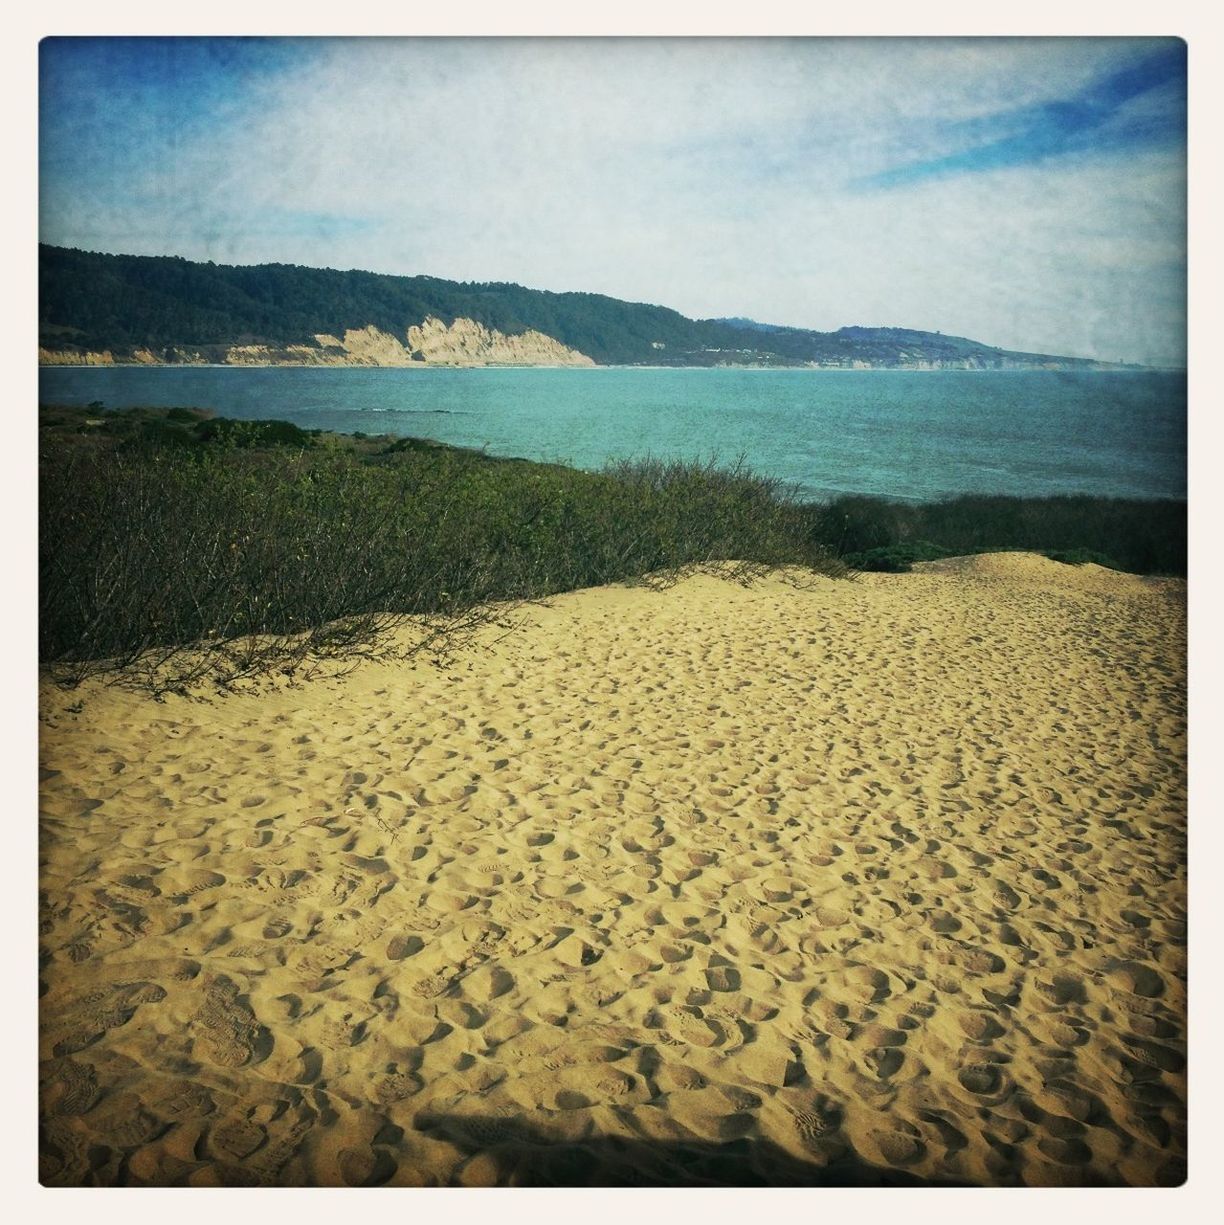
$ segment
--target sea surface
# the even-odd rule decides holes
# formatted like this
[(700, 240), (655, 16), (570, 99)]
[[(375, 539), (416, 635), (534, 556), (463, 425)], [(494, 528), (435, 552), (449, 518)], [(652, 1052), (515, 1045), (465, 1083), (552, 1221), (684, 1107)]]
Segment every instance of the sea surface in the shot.
[(63, 405), (198, 407), (236, 418), (275, 418), (326, 430), (424, 437), (513, 456), (596, 469), (611, 460), (649, 456), (734, 460), (789, 482), (811, 499), (853, 492), (920, 501), (971, 492), (1034, 496), (1072, 493), (1153, 498), (1186, 495), (1186, 376), (1167, 372), (942, 371), (938, 372), (695, 369), (465, 369), (120, 367), (42, 369), (40, 402)]

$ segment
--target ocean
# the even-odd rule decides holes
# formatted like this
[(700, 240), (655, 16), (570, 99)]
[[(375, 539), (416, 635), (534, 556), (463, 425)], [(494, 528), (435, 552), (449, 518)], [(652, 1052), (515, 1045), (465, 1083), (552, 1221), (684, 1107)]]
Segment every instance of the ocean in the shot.
[(683, 369), (396, 368), (50, 367), (40, 370), (40, 401), (51, 405), (194, 406), (237, 418), (274, 418), (332, 431), (424, 437), (512, 456), (596, 469), (613, 460), (650, 456), (744, 461), (752, 470), (782, 478), (811, 500), (852, 493), (928, 501), (967, 492), (1029, 496), (1064, 494), (1180, 499), (1186, 495), (1186, 376), (1175, 372), (960, 371)]

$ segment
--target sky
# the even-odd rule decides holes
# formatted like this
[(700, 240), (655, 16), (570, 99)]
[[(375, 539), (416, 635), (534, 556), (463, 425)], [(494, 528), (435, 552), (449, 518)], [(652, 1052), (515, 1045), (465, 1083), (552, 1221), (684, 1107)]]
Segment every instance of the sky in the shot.
[(1176, 39), (430, 39), (50, 38), (40, 44), (40, 238), (47, 243), (115, 253), (170, 254), (222, 263), (279, 262), (589, 291), (669, 306), (695, 318), (737, 316), (828, 331), (846, 325), (910, 327), (971, 337), (1004, 348), (1164, 365), (1185, 364), (1186, 46)]

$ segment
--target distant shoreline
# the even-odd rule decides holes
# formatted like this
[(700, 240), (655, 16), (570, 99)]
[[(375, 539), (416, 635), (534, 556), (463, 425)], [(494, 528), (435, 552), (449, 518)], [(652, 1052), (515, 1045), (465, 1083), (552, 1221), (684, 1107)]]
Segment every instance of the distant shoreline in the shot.
[(146, 363), (132, 362), (93, 363), (39, 362), (38, 370), (188, 369), (193, 370), (236, 370), (298, 369), (350, 371), (361, 370), (477, 371), (561, 371), (724, 372), (841, 374), (890, 373), (934, 374), (1014, 374), (1018, 373), (1085, 374), (1187, 374), (1186, 367), (1170, 367), (1121, 365), (1113, 367), (1100, 366), (1087, 368), (1055, 366), (963, 367), (894, 366), (845, 367), (800, 365), (788, 366), (742, 365), (593, 365), (589, 366), (484, 364), (467, 366), (419, 363), (408, 365), (386, 364), (355, 365), (281, 362), (268, 363)]
[(850, 324), (829, 332), (739, 318), (692, 319), (664, 306), (581, 293), (553, 293), (504, 282), (488, 283), (270, 264), (241, 267), (165, 257), (95, 253), (40, 244), (40, 356), (49, 362), (110, 364), (117, 359), (145, 364), (221, 360), (224, 364), (518, 366), (652, 366), (655, 362), (692, 367), (863, 369), (1117, 369), (1142, 365), (1123, 356), (1132, 344), (1111, 344), (1115, 358), (1007, 348), (955, 334), (904, 327)]

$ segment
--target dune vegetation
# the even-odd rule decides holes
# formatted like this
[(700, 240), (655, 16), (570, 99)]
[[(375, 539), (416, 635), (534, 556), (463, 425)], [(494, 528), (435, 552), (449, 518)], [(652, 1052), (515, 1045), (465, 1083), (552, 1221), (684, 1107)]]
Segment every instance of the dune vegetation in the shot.
[(804, 503), (784, 484), (737, 465), (646, 459), (588, 472), (411, 439), (331, 435), (282, 422), (228, 420), (190, 409), (110, 411), (95, 409), (43, 409), (40, 448), (40, 629), (42, 662), (69, 684), (100, 670), (157, 687), (178, 688), (208, 673), (221, 681), (273, 669), (292, 673), (308, 658), (366, 653), (404, 616), (418, 617), (426, 630), (422, 642), (441, 649), (513, 603), (616, 582), (668, 582), (704, 564), (731, 562), (742, 581), (778, 567), (837, 577), (856, 569), (905, 570), (915, 560), (1010, 548), (1042, 550), (1063, 561), (1090, 561), (1137, 572), (1185, 573), (1185, 504), (1089, 498), (964, 498), (921, 506), (854, 497), (823, 504)]

